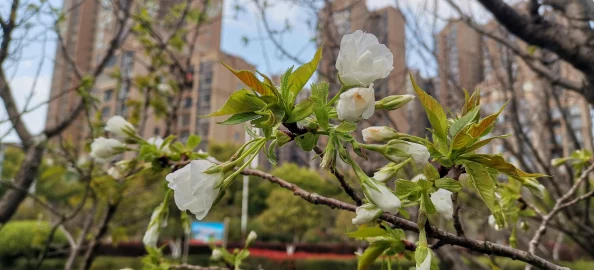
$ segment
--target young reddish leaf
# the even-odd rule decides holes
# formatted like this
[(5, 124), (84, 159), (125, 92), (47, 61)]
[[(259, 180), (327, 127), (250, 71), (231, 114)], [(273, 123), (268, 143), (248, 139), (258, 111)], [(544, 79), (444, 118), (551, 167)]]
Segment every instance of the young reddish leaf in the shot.
[(239, 79), (253, 90), (258, 93), (264, 96), (271, 96), (275, 94), (272, 89), (258, 79), (251, 71), (245, 70), (236, 70), (232, 68), (224, 63), (222, 63), (225, 67), (231, 71)]
[(499, 115), (507, 105), (507, 101), (499, 110), (499, 111), (482, 119), (476, 124), (472, 125), (470, 129), (469, 130), (469, 135), (475, 138), (482, 136), (485, 131), (488, 130), (491, 125), (494, 124), (497, 119)]
[(512, 177), (521, 178), (533, 178), (544, 177), (548, 175), (537, 173), (528, 173), (523, 171), (512, 164), (506, 161), (502, 156), (498, 155), (474, 154), (463, 157), (464, 159), (472, 161), (477, 162), (487, 167), (492, 168), (502, 173)]

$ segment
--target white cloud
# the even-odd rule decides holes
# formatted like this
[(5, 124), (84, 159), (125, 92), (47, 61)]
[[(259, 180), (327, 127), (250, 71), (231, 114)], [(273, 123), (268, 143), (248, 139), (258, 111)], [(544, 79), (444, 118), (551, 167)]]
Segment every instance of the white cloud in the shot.
[[(38, 76), (34, 89), (35, 76), (16, 76), (10, 83), (13, 94), (19, 110), (22, 110), (33, 87), (33, 94), (33, 95), (29, 104), (29, 108), (46, 102), (49, 96), (51, 81), (51, 76), (47, 75)], [(23, 116), (23, 121), (33, 134), (41, 132), (45, 125), (47, 106), (44, 105), (28, 113)], [(2, 123), (0, 126), (0, 134), (2, 135), (11, 127), (10, 123)], [(2, 141), (18, 141), (18, 138), (14, 132), (9, 135)], [(3, 106), (0, 112), (0, 121), (7, 119), (7, 114)]]

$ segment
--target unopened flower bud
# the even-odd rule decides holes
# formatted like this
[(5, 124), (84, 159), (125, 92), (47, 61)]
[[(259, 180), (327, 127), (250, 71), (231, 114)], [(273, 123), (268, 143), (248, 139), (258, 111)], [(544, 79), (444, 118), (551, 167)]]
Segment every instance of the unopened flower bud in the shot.
[(406, 104), (414, 99), (415, 97), (414, 95), (410, 95), (406, 94), (408, 95), (395, 95), (389, 96), (379, 101), (375, 102), (375, 109), (378, 110), (395, 110), (402, 107)]
[(369, 203), (357, 207), (356, 212), (356, 217), (352, 219), (352, 223), (355, 225), (361, 225), (369, 223), (378, 218), (383, 212), (380, 208), (373, 204)]
[(251, 231), (248, 235), (246, 241), (246, 246), (248, 246), (256, 240), (257, 236), (257, 234), (253, 231)]
[(394, 129), (384, 126), (371, 126), (373, 127), (369, 127), (362, 130), (363, 140), (366, 142), (372, 142), (370, 141), (379, 142), (397, 138), (398, 134)]
[(221, 259), (223, 255), (221, 251), (218, 249), (213, 249), (212, 252), (211, 259), (217, 261)]

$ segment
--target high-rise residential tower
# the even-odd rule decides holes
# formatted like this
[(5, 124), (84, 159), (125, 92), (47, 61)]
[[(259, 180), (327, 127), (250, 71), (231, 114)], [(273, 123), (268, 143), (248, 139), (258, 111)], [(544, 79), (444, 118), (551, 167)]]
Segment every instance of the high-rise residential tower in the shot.
[[(225, 117), (204, 118), (200, 117), (220, 108), (233, 92), (246, 86), (221, 64), (221, 61), (236, 69), (255, 70), (254, 66), (237, 56), (221, 51), (220, 47), (221, 37), (223, 0), (211, 1), (207, 9), (207, 21), (200, 25), (195, 49), (190, 56), (186, 47), (179, 54), (179, 59), (191, 59), (184, 75), (189, 86), (181, 93), (182, 98), (176, 123), (167, 123), (165, 117), (150, 109), (145, 127), (138, 132), (146, 138), (153, 136), (165, 136), (166, 127), (173, 125), (182, 142), (191, 134), (199, 134), (203, 139), (200, 147), (204, 150), (210, 141), (243, 143), (245, 134), (242, 125), (222, 126), (215, 123), (222, 121)], [(114, 115), (131, 116), (133, 103), (142, 99), (144, 93), (134, 85), (134, 78), (148, 74), (147, 64), (150, 59), (143, 50), (137, 35), (130, 34), (124, 43), (108, 61), (105, 70), (96, 80), (92, 94), (101, 101), (97, 106), (104, 120)], [(83, 1), (83, 4), (73, 8), (66, 17), (63, 33), (67, 48), (84, 73), (103, 59), (114, 33), (116, 19), (110, 4), (114, 1)], [(58, 96), (62, 93), (69, 93), (50, 102), (47, 118), (47, 125), (52, 126), (71, 112), (73, 106), (78, 103), (79, 98), (75, 91), (69, 91), (69, 87), (76, 85), (70, 66), (64, 63), (66, 59), (58, 47), (52, 85), (52, 96)], [(177, 0), (143, 1), (149, 14), (159, 25), (160, 35), (165, 36), (170, 35), (166, 24), (168, 11), (183, 1)], [(63, 137), (79, 148), (85, 144), (83, 140), (89, 133), (89, 128), (82, 116)], [(184, 40), (189, 41), (195, 29), (191, 28), (191, 23), (186, 23), (187, 35)], [(72, 0), (66, 0), (64, 8), (68, 9), (72, 4)], [(200, 8), (202, 1), (193, 1), (192, 5)]]

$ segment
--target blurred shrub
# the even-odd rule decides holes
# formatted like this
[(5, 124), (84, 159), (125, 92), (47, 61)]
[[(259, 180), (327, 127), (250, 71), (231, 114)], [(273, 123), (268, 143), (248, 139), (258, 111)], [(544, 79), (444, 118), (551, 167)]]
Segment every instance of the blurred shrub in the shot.
[[(31, 258), (37, 256), (43, 248), (50, 231), (51, 227), (49, 223), (44, 221), (30, 220), (26, 220), (22, 221), (12, 221), (0, 228), (0, 262), (5, 265), (11, 264), (16, 258), (23, 257)], [(65, 236), (61, 231), (57, 231), (50, 247), (62, 247), (67, 244), (67, 240)]]

